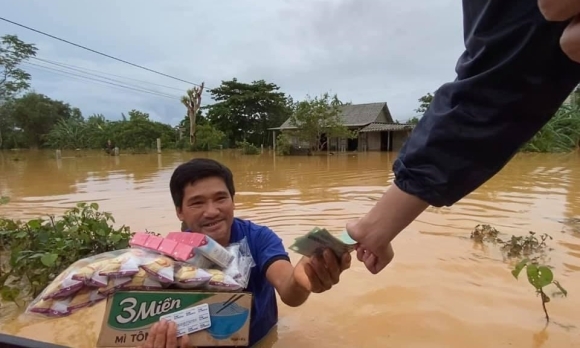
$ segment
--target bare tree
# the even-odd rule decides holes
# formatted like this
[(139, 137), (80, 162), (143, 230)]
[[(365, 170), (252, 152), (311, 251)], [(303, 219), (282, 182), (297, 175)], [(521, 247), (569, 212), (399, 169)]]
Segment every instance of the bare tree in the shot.
[(190, 144), (193, 145), (195, 144), (196, 119), (197, 113), (199, 110), (201, 102), (201, 95), (205, 86), (203, 81), (199, 87), (195, 87), (186, 91), (186, 96), (183, 96), (181, 100), (184, 105), (186, 106), (188, 115), (190, 122)]

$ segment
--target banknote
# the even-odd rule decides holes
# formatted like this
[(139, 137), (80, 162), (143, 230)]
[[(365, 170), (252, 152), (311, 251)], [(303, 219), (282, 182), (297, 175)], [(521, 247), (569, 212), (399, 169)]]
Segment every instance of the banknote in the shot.
[(296, 238), (293, 244), (288, 248), (302, 255), (309, 257), (321, 252), (328, 247), (340, 258), (344, 253), (350, 253), (355, 249), (356, 241), (352, 240), (346, 231), (341, 234), (338, 238), (323, 228), (316, 227), (303, 236)]

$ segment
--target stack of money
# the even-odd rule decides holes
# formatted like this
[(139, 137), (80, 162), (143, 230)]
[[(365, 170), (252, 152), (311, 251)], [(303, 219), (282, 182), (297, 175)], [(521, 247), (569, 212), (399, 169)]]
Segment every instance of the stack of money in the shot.
[(316, 227), (303, 236), (296, 238), (294, 243), (288, 248), (302, 255), (309, 257), (322, 252), (324, 249), (329, 248), (340, 258), (345, 253), (350, 253), (355, 249), (356, 241), (352, 240), (346, 231), (338, 238), (329, 233), (326, 229)]

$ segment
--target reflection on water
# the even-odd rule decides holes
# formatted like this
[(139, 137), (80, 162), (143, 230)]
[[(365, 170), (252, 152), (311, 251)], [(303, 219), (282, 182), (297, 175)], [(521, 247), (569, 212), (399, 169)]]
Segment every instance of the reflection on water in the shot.
[[(312, 296), (300, 309), (281, 306), (279, 325), (261, 347), (352, 347), (357, 345), (367, 347), (580, 347), (580, 324), (577, 310), (580, 306), (580, 156), (573, 155), (519, 155), (497, 176), (453, 207), (429, 209), (395, 240), (396, 257), (393, 264), (379, 275), (370, 275), (358, 262), (342, 276), (340, 284), (326, 294)], [(164, 233), (179, 229), (168, 188), (169, 178), (176, 165), (188, 159), (192, 154), (171, 153), (114, 157), (105, 157), (97, 153), (69, 152), (59, 161), (44, 152), (29, 153), (0, 152), (0, 195), (9, 195), (13, 202), (0, 208), (0, 214), (12, 217), (29, 217), (60, 212), (80, 201), (98, 202), (102, 208), (112, 212), (119, 223), (129, 225), (135, 230), (153, 230)], [(236, 175), (236, 215), (270, 226), (281, 235), (287, 246), (297, 236), (316, 226), (323, 226), (340, 233), (347, 221), (363, 215), (392, 181), (391, 165), (396, 154), (374, 153), (304, 157), (244, 156), (225, 151), (195, 156), (210, 156), (227, 164)], [(546, 330), (540, 301), (524, 277), (517, 282), (510, 273), (510, 266), (494, 248), (476, 246), (467, 238), (472, 228), (479, 223), (490, 223), (506, 234), (525, 234), (530, 230), (553, 235), (551, 263), (558, 278), (569, 292), (569, 298), (553, 300), (548, 306), (553, 322)], [(3, 309), (2, 332), (78, 347), (93, 347), (100, 328), (104, 307), (99, 305), (61, 320), (10, 316), (10, 306)], [(290, 252), (293, 262), (299, 257)]]

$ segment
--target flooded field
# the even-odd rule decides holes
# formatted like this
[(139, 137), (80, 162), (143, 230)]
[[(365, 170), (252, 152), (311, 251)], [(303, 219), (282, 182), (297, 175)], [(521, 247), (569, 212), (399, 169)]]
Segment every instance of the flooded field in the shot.
[[(280, 303), (280, 320), (277, 328), (260, 347), (424, 347), (428, 348), (525, 347), (580, 347), (580, 223), (573, 220), (580, 218), (580, 155), (519, 155), (495, 178), (453, 207), (428, 210), (393, 242), (396, 256), (392, 265), (378, 275), (372, 275), (357, 261), (341, 278), (341, 283), (327, 293), (312, 296), (302, 307), (289, 308)], [(98, 202), (102, 209), (112, 212), (118, 223), (128, 225), (135, 231), (147, 229), (162, 233), (179, 230), (169, 191), (169, 179), (175, 166), (193, 156), (186, 153), (171, 153), (106, 157), (97, 152), (67, 152), (60, 161), (46, 152), (0, 152), (0, 195), (10, 196), (12, 202), (0, 208), (0, 215), (12, 218), (24, 218), (61, 213), (78, 202)], [(246, 156), (224, 151), (195, 156), (210, 156), (228, 165), (234, 173), (236, 185), (236, 215), (272, 227), (289, 246), (293, 239), (315, 226), (325, 227), (332, 231), (341, 232), (346, 222), (364, 214), (392, 181), (391, 166), (395, 153), (368, 153), (305, 157), (275, 157), (267, 153), (257, 156)], [(474, 226), (482, 223), (492, 225), (507, 235), (524, 235), (531, 231), (553, 235), (549, 264), (554, 267), (554, 274), (569, 292), (568, 298), (555, 298), (547, 305), (553, 322), (546, 328), (540, 300), (524, 276), (517, 282), (510, 273), (511, 267), (496, 248), (478, 246), (468, 238)], [(8, 305), (1, 309), (0, 332), (81, 348), (95, 346), (105, 306), (101, 304), (63, 319), (43, 319), (20, 316), (18, 308)], [(290, 251), (293, 262), (300, 258)]]

